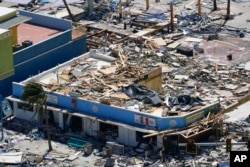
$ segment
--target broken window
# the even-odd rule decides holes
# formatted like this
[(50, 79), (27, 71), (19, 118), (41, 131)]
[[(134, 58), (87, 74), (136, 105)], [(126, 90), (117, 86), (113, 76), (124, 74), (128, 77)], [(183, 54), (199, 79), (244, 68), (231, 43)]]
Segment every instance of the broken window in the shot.
[(104, 133), (106, 138), (108, 137), (112, 137), (114, 139), (118, 137), (119, 136), (118, 133), (118, 126), (110, 124), (102, 123), (101, 121), (100, 126), (100, 131)]
[(136, 141), (140, 143), (151, 144), (152, 144), (156, 143), (157, 139), (157, 137), (155, 136), (144, 138), (143, 136), (147, 135), (147, 133), (140, 132), (136, 131)]

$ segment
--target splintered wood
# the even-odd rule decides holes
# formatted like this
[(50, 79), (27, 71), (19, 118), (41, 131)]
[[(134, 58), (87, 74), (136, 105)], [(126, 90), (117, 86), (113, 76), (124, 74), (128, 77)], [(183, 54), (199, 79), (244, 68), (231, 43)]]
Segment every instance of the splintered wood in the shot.
[(44, 84), (44, 86), (55, 91), (65, 94), (69, 94), (73, 92), (78, 95), (78, 96), (88, 100), (96, 100), (102, 103), (110, 105), (123, 106), (126, 101), (131, 100), (126, 94), (120, 91), (123, 86), (127, 86), (133, 83), (141, 76), (146, 72), (146, 68), (140, 67), (139, 65), (127, 63), (127, 58), (120, 50), (119, 55), (119, 60), (113, 62), (108, 64), (104, 64), (99, 67), (97, 66), (99, 60), (87, 61), (77, 60), (72, 63), (69, 68), (63, 70), (57, 73), (55, 78), (51, 79), (49, 84)]

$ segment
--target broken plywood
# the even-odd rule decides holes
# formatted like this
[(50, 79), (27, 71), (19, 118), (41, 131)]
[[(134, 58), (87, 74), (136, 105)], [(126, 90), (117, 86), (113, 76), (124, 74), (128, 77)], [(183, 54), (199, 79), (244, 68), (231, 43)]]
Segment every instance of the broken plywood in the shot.
[(22, 152), (11, 152), (9, 153), (0, 153), (0, 163), (3, 164), (18, 164), (22, 162), (22, 158), (23, 154)]
[(114, 94), (110, 94), (109, 97), (114, 98), (116, 98), (128, 100), (131, 98), (129, 97), (124, 93), (112, 93)]
[(114, 66), (112, 67), (111, 67), (104, 69), (99, 69), (98, 71), (105, 75), (109, 75), (116, 72), (116, 67)]

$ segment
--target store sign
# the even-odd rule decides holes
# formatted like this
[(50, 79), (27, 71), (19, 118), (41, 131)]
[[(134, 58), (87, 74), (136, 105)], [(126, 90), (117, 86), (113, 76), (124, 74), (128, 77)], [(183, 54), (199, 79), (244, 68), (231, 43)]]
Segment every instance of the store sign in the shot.
[(138, 123), (143, 124), (149, 126), (155, 127), (156, 125), (155, 119), (146, 117), (147, 116), (135, 115), (135, 122)]

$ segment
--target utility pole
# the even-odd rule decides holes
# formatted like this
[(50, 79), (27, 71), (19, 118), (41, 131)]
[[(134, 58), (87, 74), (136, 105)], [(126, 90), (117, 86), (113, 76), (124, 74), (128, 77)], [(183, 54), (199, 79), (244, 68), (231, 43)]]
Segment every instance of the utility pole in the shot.
[(228, 0), (227, 5), (227, 10), (226, 19), (227, 21), (230, 17), (230, 0)]
[(202, 0), (198, 0), (198, 16), (201, 16), (201, 2), (200, 1)]
[(129, 0), (126, 0), (126, 7), (130, 6), (129, 5)]
[(171, 1), (170, 6), (170, 19), (171, 31), (175, 30), (174, 29), (174, 20), (173, 16), (174, 18), (173, 13), (173, 4)]
[(217, 9), (217, 0), (213, 0), (214, 9), (212, 10), (216, 11)]
[(146, 0), (146, 10), (150, 9), (149, 8), (149, 0)]
[(122, 0), (120, 0), (119, 3), (119, 19), (121, 22), (122, 14)]

